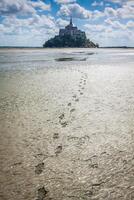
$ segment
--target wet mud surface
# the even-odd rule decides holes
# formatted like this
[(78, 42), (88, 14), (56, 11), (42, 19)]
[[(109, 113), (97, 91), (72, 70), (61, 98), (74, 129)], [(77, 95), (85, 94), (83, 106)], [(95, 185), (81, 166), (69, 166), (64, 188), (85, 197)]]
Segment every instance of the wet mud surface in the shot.
[[(63, 62), (76, 61), (86, 61), (87, 59), (88, 58), (84, 58), (70, 57), (64, 57), (66, 58), (63, 57), (61, 58), (54, 59), (58, 62)], [(92, 55), (92, 54), (91, 53), (91, 55)]]
[(100, 65), (88, 66), (72, 65), (72, 67), (64, 66), (61, 68), (40, 69), (31, 71), (21, 71), (5, 72), (0, 75), (1, 90), (0, 99), (0, 174), (0, 199), (3, 200), (100, 200), (134, 200), (134, 93), (134, 70), (133, 65), (129, 63), (127, 67), (123, 64), (119, 65)]

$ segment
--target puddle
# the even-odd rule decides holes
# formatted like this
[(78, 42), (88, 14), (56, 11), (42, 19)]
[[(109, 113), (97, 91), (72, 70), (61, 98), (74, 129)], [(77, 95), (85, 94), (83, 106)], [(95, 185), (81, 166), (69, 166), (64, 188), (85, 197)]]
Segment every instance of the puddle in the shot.
[(85, 54), (87, 55), (94, 55), (96, 53), (91, 52), (89, 53)]
[(86, 61), (88, 59), (86, 58), (79, 58), (69, 57), (66, 57), (62, 58), (58, 58), (54, 60), (58, 62), (71, 61)]

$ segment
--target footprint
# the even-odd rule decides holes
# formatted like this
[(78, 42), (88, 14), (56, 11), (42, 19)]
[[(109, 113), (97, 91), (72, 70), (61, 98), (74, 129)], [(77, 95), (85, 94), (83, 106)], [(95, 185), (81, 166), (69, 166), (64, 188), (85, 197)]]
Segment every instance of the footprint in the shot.
[(62, 151), (62, 145), (60, 145), (56, 148), (55, 152), (56, 156), (60, 154)]
[(78, 96), (74, 95), (71, 97), (75, 98)]
[(71, 106), (71, 103), (68, 103), (68, 106)]
[(17, 162), (12, 165), (14, 166), (21, 165), (23, 163), (21, 162)]
[(36, 200), (44, 200), (48, 192), (44, 187), (40, 188), (38, 190), (38, 195)]
[(35, 168), (35, 174), (39, 174), (37, 175), (41, 174), (44, 168), (44, 163), (39, 163)]
[(98, 168), (98, 164), (96, 163), (95, 163), (91, 165), (91, 168)]
[(91, 168), (98, 168), (99, 167), (98, 162), (98, 156), (94, 155), (94, 157), (93, 155), (91, 159), (92, 165), (91, 163)]
[(93, 195), (93, 191), (91, 190), (85, 192), (85, 196), (90, 197)]
[(71, 109), (70, 112), (71, 113), (75, 111), (75, 109)]
[(64, 122), (59, 123), (63, 126), (61, 127), (66, 127), (68, 124), (66, 121)]
[(82, 91), (81, 93), (80, 91), (80, 95), (83, 95)]
[(54, 133), (53, 135), (53, 139), (58, 139), (59, 137), (59, 133)]
[(80, 101), (78, 100), (80, 99), (75, 99), (76, 102)]
[(64, 113), (60, 115), (59, 118), (60, 120), (64, 119), (65, 116)]

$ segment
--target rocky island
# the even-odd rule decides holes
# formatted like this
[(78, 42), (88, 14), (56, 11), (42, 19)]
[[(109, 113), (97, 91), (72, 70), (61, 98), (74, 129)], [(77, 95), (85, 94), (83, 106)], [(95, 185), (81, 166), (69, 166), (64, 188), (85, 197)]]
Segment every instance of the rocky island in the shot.
[(60, 29), (59, 31), (59, 35), (57, 35), (53, 38), (52, 38), (45, 42), (46, 43), (42, 46), (45, 48), (49, 47), (50, 48), (55, 48), (68, 47), (91, 48), (98, 48), (99, 46), (99, 45), (94, 43), (88, 39), (87, 40), (86, 34), (85, 32), (78, 29), (77, 27), (73, 26), (72, 18), (71, 17), (69, 25), (66, 26), (65, 29)]

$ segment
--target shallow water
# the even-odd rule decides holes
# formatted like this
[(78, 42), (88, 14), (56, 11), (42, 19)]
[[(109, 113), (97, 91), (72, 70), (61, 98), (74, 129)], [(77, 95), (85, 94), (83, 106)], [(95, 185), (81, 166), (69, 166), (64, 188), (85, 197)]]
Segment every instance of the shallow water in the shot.
[(58, 61), (62, 61), (63, 62), (67, 61), (72, 63), (67, 63), (70, 65), (75, 64), (77, 65), (79, 61), (83, 61), (84, 62), (79, 64), (82, 65), (89, 65), (100, 64), (98, 65), (105, 64), (110, 64), (117, 63), (121, 64), (130, 63), (128, 62), (133, 63), (134, 54), (134, 50), (132, 49), (7, 49), (0, 49), (0, 70), (7, 70), (11, 69), (22, 70), (22, 69), (27, 70), (36, 68), (49, 67), (63, 66), (63, 63), (59, 64)]
[(5, 200), (51, 200), (130, 200), (134, 199), (134, 97), (134, 49), (120, 49), (31, 49), (0, 49), (0, 161), (0, 199)]

